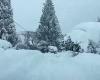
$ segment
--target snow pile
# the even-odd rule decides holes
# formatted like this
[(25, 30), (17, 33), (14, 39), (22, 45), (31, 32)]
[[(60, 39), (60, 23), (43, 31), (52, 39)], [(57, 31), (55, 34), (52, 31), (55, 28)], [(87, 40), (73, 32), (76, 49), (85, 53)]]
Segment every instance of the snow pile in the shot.
[(54, 53), (56, 53), (58, 51), (57, 47), (53, 46), (48, 46), (49, 52)]
[[(89, 23), (84, 23), (80, 24), (75, 27), (74, 28), (68, 35), (70, 35), (73, 41), (76, 42), (76, 41), (81, 42), (81, 44), (82, 48), (86, 50), (88, 44), (88, 40), (93, 40), (94, 42), (98, 42), (100, 39), (100, 22), (87, 22)], [(66, 38), (65, 37), (65, 39), (66, 39)]]
[(99, 55), (89, 54), (81, 54), (75, 57), (69, 57), (69, 55), (67, 54), (71, 54), (66, 52), (65, 52), (57, 54), (43, 54), (38, 51), (20, 50), (17, 51), (12, 49), (13, 50), (7, 50), (1, 53), (0, 54), (0, 80), (100, 80), (100, 57)]
[(11, 48), (12, 46), (8, 41), (4, 40), (1, 40), (0, 38), (0, 48), (5, 49)]

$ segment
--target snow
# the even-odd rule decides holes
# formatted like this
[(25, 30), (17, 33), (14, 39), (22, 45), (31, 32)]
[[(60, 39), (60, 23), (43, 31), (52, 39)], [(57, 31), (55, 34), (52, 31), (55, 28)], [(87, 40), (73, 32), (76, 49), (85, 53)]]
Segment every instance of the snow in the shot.
[[(88, 44), (88, 40), (92, 40), (97, 43), (100, 39), (100, 22), (89, 22), (85, 23), (82, 23), (74, 27), (72, 31), (69, 33), (67, 34), (70, 35), (73, 41), (76, 42), (77, 41), (81, 43), (82, 48), (86, 50)], [(65, 37), (65, 39), (66, 39), (66, 38)]]
[[(73, 52), (69, 51), (65, 52), (63, 52), (56, 54), (46, 53), (44, 54), (39, 51), (31, 50), (15, 50), (10, 47), (12, 47), (10, 43), (4, 40), (0, 40), (0, 80), (100, 80), (100, 55), (96, 54), (88, 53), (80, 53), (79, 55), (72, 57), (73, 56)], [(98, 22), (87, 22), (89, 23), (84, 23), (80, 24), (75, 27), (74, 28), (68, 35), (70, 35), (73, 41), (76, 42), (76, 41), (80, 42), (81, 46), (86, 50), (89, 38), (90, 39), (96, 42), (98, 42), (100, 39), (100, 23)], [(56, 51), (57, 51), (57, 48), (53, 46), (49, 46), (49, 49)], [(24, 38), (21, 34), (20, 37), (23, 41)], [(44, 43), (46, 44), (45, 41)]]
[(54, 52), (53, 53), (58, 51), (57, 47), (53, 46), (48, 46), (50, 52)]
[(12, 46), (8, 41), (4, 40), (1, 40), (0, 38), (0, 48), (5, 49), (11, 48)]
[(64, 52), (57, 54), (43, 54), (38, 51), (28, 50), (17, 50), (11, 49), (7, 50), (6, 51), (2, 50), (2, 54), (0, 49), (0, 80), (100, 80), (100, 62), (97, 61), (100, 61), (100, 57), (99, 55), (91, 54), (85, 54), (87, 53), (79, 54), (79, 55), (75, 57), (71, 57), (69, 54), (71, 53), (69, 52)]

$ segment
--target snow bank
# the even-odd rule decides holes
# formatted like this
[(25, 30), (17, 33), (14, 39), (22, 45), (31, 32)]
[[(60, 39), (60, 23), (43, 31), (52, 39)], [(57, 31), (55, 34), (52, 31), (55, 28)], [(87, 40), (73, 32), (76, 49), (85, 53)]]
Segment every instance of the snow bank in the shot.
[(69, 55), (67, 54), (71, 54), (66, 52), (65, 52), (57, 54), (43, 54), (38, 51), (22, 50), (17, 50), (19, 51), (13, 50), (7, 50), (1, 53), (0, 54), (0, 80), (100, 80), (100, 57), (99, 55), (89, 54), (81, 54), (76, 57), (69, 57)]
[(11, 48), (12, 46), (8, 41), (4, 40), (1, 40), (0, 38), (0, 48), (5, 49)]
[[(82, 49), (83, 48), (86, 50), (88, 42), (89, 39), (95, 41), (93, 42), (98, 42), (100, 39), (100, 22), (89, 22), (87, 23), (82, 23), (74, 27), (74, 29), (67, 35), (70, 35), (72, 39), (72, 40), (76, 42), (76, 41), (81, 42)], [(65, 39), (66, 39), (66, 38), (65, 37)]]

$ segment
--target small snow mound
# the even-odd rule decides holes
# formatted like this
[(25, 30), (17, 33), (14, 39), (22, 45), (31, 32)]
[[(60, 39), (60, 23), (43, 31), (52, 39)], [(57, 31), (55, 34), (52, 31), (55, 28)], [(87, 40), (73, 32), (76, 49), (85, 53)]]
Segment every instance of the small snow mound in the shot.
[(57, 47), (53, 46), (51, 46), (47, 47), (49, 48), (49, 52), (54, 53), (56, 53), (58, 51)]
[(0, 38), (0, 48), (5, 49), (11, 48), (12, 46), (8, 41), (4, 40), (1, 40)]
[[(86, 50), (88, 44), (88, 40), (92, 40), (97, 43), (100, 39), (100, 22), (89, 22), (85, 23), (82, 23), (74, 27), (72, 31), (69, 33), (68, 32), (68, 37), (70, 35), (73, 41), (76, 42), (76, 41), (80, 42), (83, 49)], [(65, 37), (65, 39), (66, 39), (66, 38)]]

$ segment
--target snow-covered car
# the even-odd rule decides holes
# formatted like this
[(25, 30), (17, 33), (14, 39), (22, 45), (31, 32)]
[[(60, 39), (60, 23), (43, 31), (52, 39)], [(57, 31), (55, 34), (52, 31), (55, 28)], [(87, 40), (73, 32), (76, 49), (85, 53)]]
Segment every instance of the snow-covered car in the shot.
[(56, 54), (58, 50), (57, 47), (53, 46), (48, 46), (49, 52), (54, 53)]
[(11, 43), (5, 40), (1, 40), (0, 38), (0, 48), (4, 49), (8, 49), (12, 47)]

